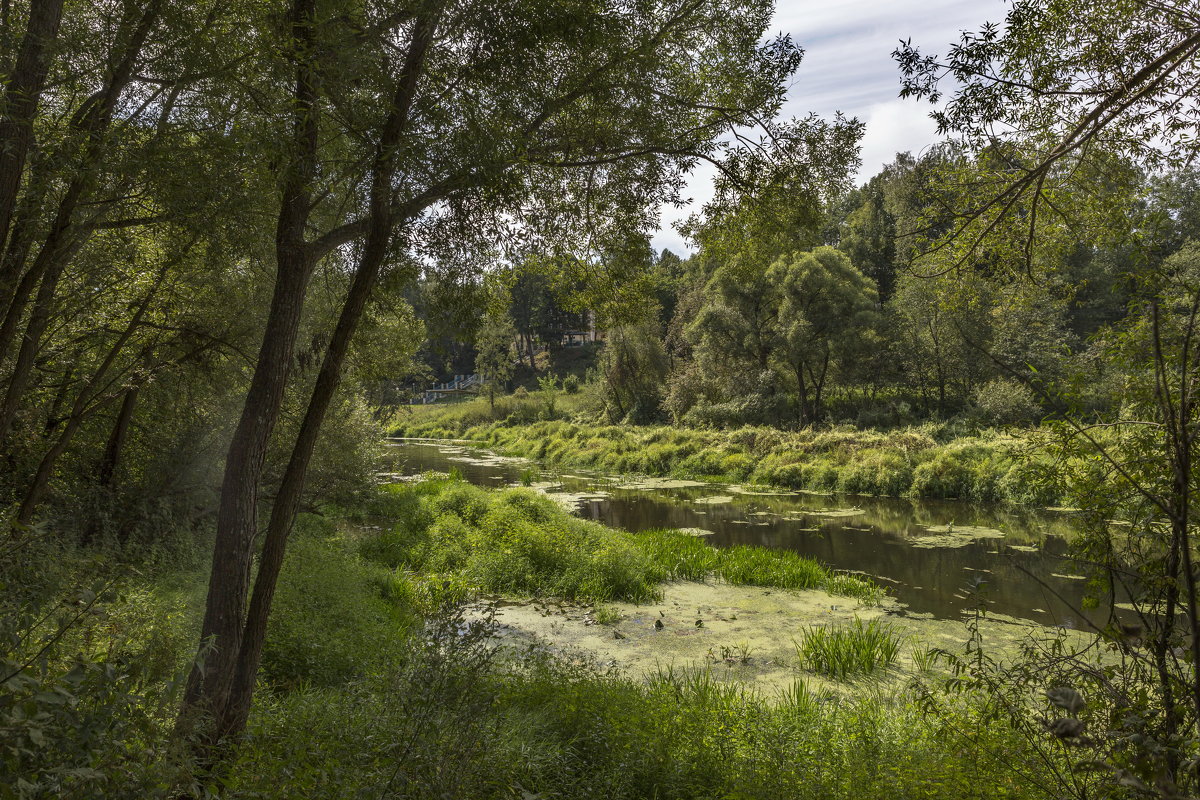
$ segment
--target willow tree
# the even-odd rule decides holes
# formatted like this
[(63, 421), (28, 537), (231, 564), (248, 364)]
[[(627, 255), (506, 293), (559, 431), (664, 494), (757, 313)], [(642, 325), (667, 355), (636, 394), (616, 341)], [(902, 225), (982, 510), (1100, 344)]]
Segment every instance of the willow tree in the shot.
[[(455, 2), (375, 3), (348, 0), (292, 0), (271, 70), (293, 88), (280, 102), (276, 134), (287, 143), (280, 153), (274, 292), (243, 413), (226, 460), (200, 658), (188, 684), (187, 705), (211, 715), (217, 738), (241, 729), (249, 709), (273, 591), (315, 440), (339, 380), (346, 349), (381, 273), (452, 255), (482, 242), (506, 252), (512, 261), (533, 250), (587, 255), (621, 232), (650, 228), (661, 203), (677, 199), (683, 173), (701, 159), (725, 163), (723, 135), (773, 117), (801, 53), (785, 38), (761, 44), (772, 6), (756, 0), (668, 0), (635, 4)], [(279, 413), (310, 278), (317, 265), (337, 253), (350, 256), (352, 276), (287, 469), (275, 495), (260, 562), (252, 585), (263, 458)], [(280, 29), (260, 18), (265, 37)]]
[(875, 283), (855, 267), (846, 255), (831, 247), (821, 247), (805, 253), (796, 253), (778, 260), (768, 273), (769, 279), (780, 287), (781, 300), (777, 314), (780, 343), (776, 357), (795, 380), (800, 424), (810, 425), (820, 422), (824, 411), (824, 394), (831, 374), (853, 375), (856, 360), (863, 358), (873, 343), (873, 337), (878, 327), (878, 291)]

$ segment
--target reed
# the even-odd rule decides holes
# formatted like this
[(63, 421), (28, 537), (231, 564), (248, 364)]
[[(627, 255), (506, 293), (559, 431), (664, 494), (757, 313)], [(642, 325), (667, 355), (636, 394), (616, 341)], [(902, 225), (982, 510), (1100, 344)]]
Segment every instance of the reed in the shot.
[(858, 617), (850, 626), (811, 626), (803, 633), (802, 640), (796, 644), (797, 655), (802, 665), (818, 673), (840, 680), (870, 674), (894, 664), (899, 651), (900, 639), (891, 625), (875, 620), (865, 623)]

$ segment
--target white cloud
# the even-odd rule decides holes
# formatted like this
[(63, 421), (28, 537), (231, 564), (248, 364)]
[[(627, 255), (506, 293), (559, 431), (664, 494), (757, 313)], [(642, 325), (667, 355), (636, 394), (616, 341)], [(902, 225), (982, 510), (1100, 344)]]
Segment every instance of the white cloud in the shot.
[[(830, 118), (837, 110), (867, 123), (862, 146), (863, 166), (856, 179), (866, 180), (901, 151), (919, 152), (936, 141), (935, 125), (928, 118), (929, 105), (913, 100), (899, 100), (900, 76), (891, 54), (901, 39), (910, 38), (926, 52), (944, 54), (963, 30), (976, 30), (986, 21), (1001, 21), (1007, 8), (1004, 0), (779, 0), (771, 33), (787, 32), (806, 52), (783, 109), (786, 116), (803, 116), (811, 112)], [(698, 169), (689, 181), (685, 195), (693, 200), (691, 209), (663, 208), (661, 228), (652, 240), (657, 250), (666, 247), (683, 253), (684, 243), (672, 226), (711, 196), (712, 169)]]
[(861, 165), (856, 181), (862, 183), (880, 171), (883, 166), (893, 161), (897, 153), (910, 152), (916, 155), (937, 140), (935, 123), (928, 116), (930, 106), (909, 100), (893, 99), (870, 107), (861, 117), (866, 124), (861, 146)]

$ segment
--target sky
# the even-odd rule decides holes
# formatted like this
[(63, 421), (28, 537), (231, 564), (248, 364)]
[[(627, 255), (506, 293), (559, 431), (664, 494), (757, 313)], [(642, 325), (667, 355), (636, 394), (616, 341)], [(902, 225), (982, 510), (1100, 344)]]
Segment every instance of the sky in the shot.
[[(811, 111), (828, 118), (838, 111), (865, 122), (861, 168), (855, 180), (861, 184), (902, 151), (918, 153), (937, 141), (934, 123), (927, 117), (931, 107), (926, 101), (899, 98), (900, 74), (890, 55), (901, 39), (910, 38), (925, 53), (944, 55), (963, 30), (978, 30), (984, 21), (1002, 21), (1008, 5), (1002, 0), (777, 0), (775, 18), (768, 34), (787, 33), (805, 50), (805, 56), (793, 80), (783, 112), (783, 117), (803, 117)], [(667, 248), (681, 254), (691, 252), (672, 225), (699, 208), (711, 195), (712, 167), (696, 167), (684, 195), (692, 204), (682, 209), (663, 207), (660, 228), (651, 241), (656, 250)]]

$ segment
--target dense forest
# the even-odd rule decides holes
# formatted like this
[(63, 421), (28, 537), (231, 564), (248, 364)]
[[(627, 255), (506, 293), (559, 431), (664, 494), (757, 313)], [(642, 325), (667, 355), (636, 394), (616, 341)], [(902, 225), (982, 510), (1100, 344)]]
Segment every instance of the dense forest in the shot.
[[(864, 124), (855, 118), (781, 115), (805, 56), (802, 40), (774, 32), (771, 0), (501, 1), (485, 0), (3, 0), (0, 16), (0, 797), (1194, 797), (1200, 790), (1200, 604), (1194, 495), (1200, 474), (1200, 174), (1196, 168), (1200, 9), (1185, 1), (1016, 0), (953, 44), (901, 41), (893, 53), (898, 95), (928, 106), (941, 139), (856, 182)], [(700, 165), (714, 172), (712, 195), (679, 226), (692, 252), (653, 251), (650, 238)], [(901, 541), (919, 576), (840, 559), (851, 536), (863, 557)], [(603, 516), (632, 495), (677, 509), (641, 527)], [(417, 467), (401, 439), (447, 440), (448, 465)], [(428, 387), (477, 373), (469, 392), (416, 403)], [(690, 523), (705, 514), (747, 527), (725, 538)], [(950, 585), (936, 613), (911, 604), (940, 583)], [(1030, 579), (1039, 597), (1011, 601), (1005, 586)]]

